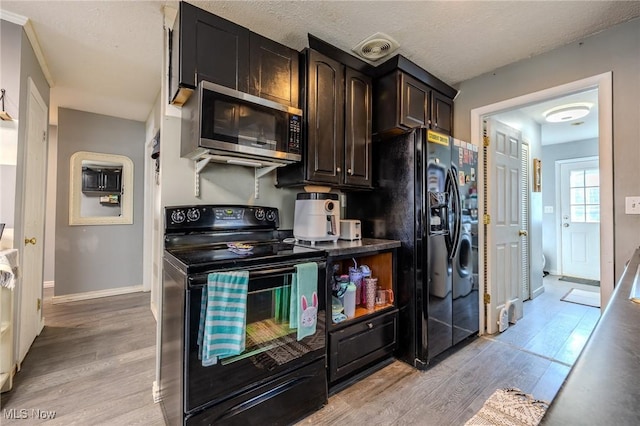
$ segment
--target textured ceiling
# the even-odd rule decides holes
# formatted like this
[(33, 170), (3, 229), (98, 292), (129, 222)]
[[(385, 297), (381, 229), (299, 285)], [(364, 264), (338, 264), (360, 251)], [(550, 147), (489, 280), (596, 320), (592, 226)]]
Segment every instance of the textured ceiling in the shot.
[[(451, 85), (493, 70), (499, 67), (581, 39), (621, 22), (640, 16), (640, 1), (390, 1), (193, 1), (194, 4), (298, 50), (307, 46), (308, 32), (346, 51), (376, 32), (384, 32), (400, 43), (400, 53)], [(160, 87), (161, 74), (163, 5), (177, 7), (176, 1), (17, 1), (1, 0), (0, 9), (30, 18), (50, 70), (54, 85), (51, 92), (52, 122), (56, 122), (55, 107), (60, 106), (143, 121), (147, 118)]]

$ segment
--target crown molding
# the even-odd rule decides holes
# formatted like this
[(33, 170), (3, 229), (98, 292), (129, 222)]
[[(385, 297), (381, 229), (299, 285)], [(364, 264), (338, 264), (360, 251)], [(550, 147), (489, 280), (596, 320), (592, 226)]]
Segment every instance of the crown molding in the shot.
[(21, 15), (15, 14), (15, 13), (0, 9), (0, 19), (19, 25), (24, 26), (28, 20), (29, 19)]
[(37, 37), (30, 20), (27, 19), (27, 22), (22, 26), (30, 42), (36, 57), (44, 75), (51, 89), (54, 85), (54, 81), (45, 58)]

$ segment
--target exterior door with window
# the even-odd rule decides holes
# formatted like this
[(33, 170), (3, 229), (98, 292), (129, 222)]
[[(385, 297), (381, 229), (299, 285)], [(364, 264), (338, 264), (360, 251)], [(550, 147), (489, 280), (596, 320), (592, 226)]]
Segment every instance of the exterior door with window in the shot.
[(600, 280), (600, 214), (599, 179), (599, 163), (597, 159), (586, 160), (564, 163), (560, 165), (561, 199), (561, 246), (562, 250), (561, 261), (562, 275), (566, 276), (596, 280)]

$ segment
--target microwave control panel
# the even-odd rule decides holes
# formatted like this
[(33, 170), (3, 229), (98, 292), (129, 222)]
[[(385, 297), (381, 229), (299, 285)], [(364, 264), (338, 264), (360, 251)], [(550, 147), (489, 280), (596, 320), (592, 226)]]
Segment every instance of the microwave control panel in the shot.
[(301, 154), (301, 149), (300, 145), (301, 137), (301, 116), (292, 114), (289, 119), (289, 129), (288, 152), (294, 154)]

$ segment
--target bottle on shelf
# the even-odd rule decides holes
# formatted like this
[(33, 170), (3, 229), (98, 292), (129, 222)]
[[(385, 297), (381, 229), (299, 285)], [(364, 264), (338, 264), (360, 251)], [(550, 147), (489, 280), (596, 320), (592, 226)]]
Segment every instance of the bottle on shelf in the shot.
[(355, 316), (356, 298), (356, 285), (352, 282), (350, 282), (344, 294), (344, 313), (348, 318), (352, 318)]

